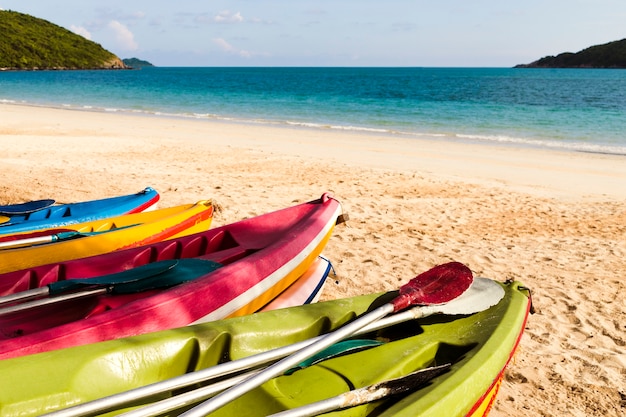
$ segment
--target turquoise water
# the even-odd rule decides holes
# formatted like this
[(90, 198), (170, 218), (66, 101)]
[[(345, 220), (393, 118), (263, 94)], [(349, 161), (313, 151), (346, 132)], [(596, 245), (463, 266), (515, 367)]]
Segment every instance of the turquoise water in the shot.
[(316, 129), (337, 129), (387, 133), (419, 139), (425, 134), (447, 140), (473, 141), (620, 154), (626, 154), (626, 70), (474, 68), (146, 68), (132, 71), (64, 71), (0, 72), (0, 102), (4, 102), (114, 112), (131, 112), (154, 115), (298, 126)]

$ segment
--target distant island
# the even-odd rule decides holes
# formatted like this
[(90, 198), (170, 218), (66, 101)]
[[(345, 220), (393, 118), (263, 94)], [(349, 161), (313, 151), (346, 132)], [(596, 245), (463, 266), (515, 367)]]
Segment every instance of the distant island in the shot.
[(130, 68), (140, 68), (149, 67), (153, 67), (155, 66), (151, 63), (147, 61), (136, 58), (126, 58), (122, 60), (125, 65)]
[(575, 53), (568, 52), (562, 53), (556, 56), (547, 56), (531, 63), (515, 65), (515, 68), (591, 68), (622, 69), (626, 68), (626, 39), (620, 40), (600, 45), (592, 46)]
[(0, 10), (0, 70), (64, 70), (87, 69), (128, 69), (123, 61), (114, 54), (106, 50), (100, 45), (66, 29), (47, 21), (14, 11)]

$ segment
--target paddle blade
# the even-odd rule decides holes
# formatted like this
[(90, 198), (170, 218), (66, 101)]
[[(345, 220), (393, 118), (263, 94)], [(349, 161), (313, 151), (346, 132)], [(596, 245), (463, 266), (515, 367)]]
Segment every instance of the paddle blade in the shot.
[(491, 307), (499, 303), (505, 295), (505, 291), (503, 287), (495, 281), (485, 278), (475, 278), (469, 289), (457, 298), (445, 304), (438, 306), (433, 306), (440, 314), (455, 315), (467, 315), (486, 310)]
[(111, 293), (124, 294), (134, 293), (156, 289), (164, 289), (184, 283), (205, 275), (223, 266), (213, 261), (189, 258), (175, 260), (165, 260), (144, 265), (108, 275), (83, 279), (71, 279), (48, 284), (50, 294), (56, 294), (88, 287), (100, 287), (107, 288)]
[(360, 390), (367, 395), (359, 397), (358, 395), (344, 395), (346, 400), (343, 406), (354, 406), (373, 401), (389, 396), (397, 395), (416, 390), (426, 386), (430, 381), (449, 370), (452, 365), (449, 363), (430, 367), (416, 371), (401, 377), (384, 381), (367, 387), (352, 391), (353, 394)]
[(400, 295), (392, 301), (395, 313), (409, 306), (418, 305), (429, 305), (442, 304), (450, 301), (461, 295), (469, 288), (473, 281), (473, 275), (470, 269), (462, 263), (456, 262), (452, 262), (440, 265), (418, 275), (408, 283), (401, 287), (399, 291)]
[(117, 285), (112, 288), (112, 293), (123, 294), (136, 293), (156, 289), (165, 289), (185, 283), (201, 277), (210, 273), (221, 267), (221, 264), (208, 260), (189, 258), (179, 259), (176, 269), (171, 269), (163, 273), (149, 277), (143, 279)]
[(142, 280), (165, 273), (178, 265), (179, 260), (165, 260), (139, 266), (134, 268), (111, 274), (84, 279), (71, 279), (50, 283), (48, 287), (51, 295), (55, 295), (61, 293), (91, 286), (99, 286), (103, 287), (123, 284)]
[(38, 200), (22, 203), (7, 205), (0, 206), (0, 214), (9, 216), (16, 215), (23, 215), (35, 212), (51, 206), (55, 203), (55, 200), (49, 199), (45, 199), (41, 200)]

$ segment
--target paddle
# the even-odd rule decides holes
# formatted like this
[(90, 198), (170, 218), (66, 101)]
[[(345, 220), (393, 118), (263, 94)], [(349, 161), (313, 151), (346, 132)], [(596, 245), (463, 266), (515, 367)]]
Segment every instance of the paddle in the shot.
[(473, 280), (471, 270), (457, 261), (437, 266), (417, 276), (400, 288), (400, 294), (390, 302), (368, 313), (339, 329), (325, 335), (314, 343), (268, 367), (263, 371), (249, 378), (186, 412), (180, 415), (185, 417), (198, 416), (203, 417), (298, 364), (331, 345), (350, 336), (366, 325), (374, 322), (392, 313), (400, 311), (411, 305), (426, 305), (441, 304), (452, 300), (459, 296), (469, 288)]
[[(356, 390), (351, 391), (321, 402), (308, 405), (276, 414), (281, 416), (285, 413), (293, 412), (298, 413), (304, 412), (308, 414), (294, 414), (294, 416), (316, 415), (322, 412), (359, 405), (367, 402), (371, 402), (387, 396), (395, 395), (422, 387), (430, 380), (448, 370), (451, 365), (448, 364), (434, 367), (426, 368), (396, 379), (386, 381)], [(191, 405), (239, 383), (250, 377), (262, 372), (262, 370), (257, 370), (232, 377), (212, 384), (156, 402), (147, 406), (117, 415), (121, 417), (154, 417), (169, 413)], [(316, 411), (324, 406), (323, 410), (311, 414), (311, 410)], [(353, 394), (360, 397), (352, 398)]]
[(66, 291), (75, 290), (81, 287), (92, 285), (109, 285), (120, 284), (139, 280), (160, 274), (175, 267), (179, 260), (168, 260), (143, 265), (135, 268), (125, 270), (117, 273), (85, 279), (72, 279), (54, 282), (42, 287), (12, 294), (0, 297), (0, 305), (21, 301), (25, 301), (30, 299), (50, 295), (54, 295)]
[[(195, 404), (239, 383), (249, 377), (261, 372), (261, 370), (253, 370), (253, 371), (241, 374), (186, 392), (177, 395), (119, 415), (119, 417), (155, 417)], [(338, 356), (365, 349), (383, 344), (383, 342), (370, 340), (355, 340), (348, 343), (341, 342), (332, 346), (319, 357), (317, 361), (326, 360)], [(315, 364), (315, 361), (308, 363), (304, 363), (297, 368), (301, 369)]]
[(47, 286), (26, 291), (0, 298), (0, 304), (4, 304), (79, 290), (81, 291), (49, 298), (45, 298), (14, 305), (0, 309), (0, 316), (41, 306), (68, 300), (109, 293), (126, 294), (171, 287), (191, 280), (219, 268), (220, 264), (212, 261), (189, 258), (188, 259), (168, 260), (151, 263), (117, 273), (97, 277), (82, 279), (70, 279), (49, 284)]
[[(278, 360), (316, 342), (324, 336), (319, 336), (314, 338), (233, 361), (223, 363), (207, 368), (88, 402), (50, 413), (49, 417), (75, 417), (99, 414), (126, 406), (163, 393), (177, 390), (249, 369), (256, 368)], [(503, 297), (505, 292), (502, 286), (492, 280), (484, 278), (477, 278), (466, 292), (459, 297), (445, 304), (430, 306), (420, 306), (391, 315), (366, 326), (356, 332), (355, 336), (369, 333), (408, 321), (436, 314), (457, 315), (468, 315), (483, 311), (497, 304)], [(181, 407), (201, 401), (246, 379), (261, 371), (255, 371), (232, 378), (183, 394), (162, 401), (138, 410), (136, 414), (144, 417), (162, 414)], [(152, 414), (152, 409), (157, 411)]]
[(315, 416), (332, 411), (361, 405), (388, 397), (397, 395), (421, 388), (434, 378), (447, 371), (451, 367), (451, 363), (446, 365), (435, 366), (423, 369), (398, 378), (387, 380), (361, 388), (352, 390), (334, 397), (314, 403), (270, 415), (269, 417), (308, 417)]
[(100, 231), (88, 232), (83, 232), (64, 229), (61, 231), (56, 233), (51, 229), (52, 234), (41, 234), (45, 232), (35, 232), (36, 236), (30, 237), (28, 238), (0, 241), (0, 250), (31, 246), (41, 244), (58, 242), (59, 241), (91, 236), (117, 231), (126, 228), (136, 226), (136, 225), (129, 225)]
[(17, 232), (14, 234), (3, 234), (0, 238), (0, 242), (14, 241), (28, 239), (38, 237), (45, 237), (62, 232), (71, 232), (76, 231), (75, 229), (63, 228), (53, 228), (51, 229), (44, 229), (40, 230), (30, 231), (26, 233)]
[(38, 200), (22, 203), (8, 205), (4, 205), (0, 206), (0, 214), (5, 215), (22, 215), (32, 213), (41, 210), (50, 206), (54, 204), (56, 200), (48, 199), (44, 199), (42, 200)]

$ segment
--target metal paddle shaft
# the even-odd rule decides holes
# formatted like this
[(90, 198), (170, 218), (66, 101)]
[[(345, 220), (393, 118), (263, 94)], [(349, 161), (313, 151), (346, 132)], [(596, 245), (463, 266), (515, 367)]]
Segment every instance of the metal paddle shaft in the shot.
[(295, 366), (324, 349), (352, 335), (367, 325), (381, 319), (391, 313), (399, 311), (411, 305), (426, 304), (440, 304), (450, 301), (459, 296), (469, 288), (473, 280), (473, 276), (469, 268), (459, 262), (453, 262), (446, 264), (440, 265), (419, 275), (400, 289), (400, 295), (390, 303), (383, 305), (335, 331), (325, 335), (314, 343), (268, 367), (263, 371), (249, 378), (238, 385), (223, 392), (181, 415), (187, 417), (203, 417), (225, 405), (255, 388)]
[[(168, 379), (74, 406), (48, 414), (51, 417), (76, 417), (99, 414), (126, 406), (162, 393), (186, 388), (195, 384), (203, 383), (242, 371), (258, 368), (283, 358), (319, 340), (323, 335), (303, 341), (246, 357)], [(499, 303), (505, 292), (502, 286), (493, 280), (484, 278), (476, 278), (468, 290), (459, 297), (445, 304), (433, 306), (418, 306), (386, 317), (362, 328), (355, 335), (362, 335), (412, 320), (436, 314), (461, 315), (473, 314), (487, 309)], [(127, 415), (147, 417), (159, 415), (206, 399), (250, 377), (254, 373), (246, 373), (181, 395), (172, 397), (136, 410)]]
[(138, 226), (135, 224), (98, 231), (90, 232), (82, 232), (74, 230), (60, 229), (53, 229), (48, 231), (49, 234), (43, 234), (47, 232), (35, 232), (32, 234), (26, 234), (32, 236), (28, 238), (8, 240), (0, 242), (0, 249), (10, 249), (33, 246), (35, 245), (51, 243), (85, 237), (94, 236), (114, 232), (131, 227)]
[[(242, 381), (262, 371), (262, 369), (257, 369), (215, 382), (206, 386), (182, 393), (174, 396), (119, 415), (121, 417), (155, 417), (189, 406), (193, 405), (237, 384)], [(352, 353), (356, 351), (381, 345), (383, 342), (368, 340), (361, 340), (355, 341), (351, 340), (346, 343), (341, 342), (333, 346), (315, 361), (301, 364), (297, 369), (303, 369), (307, 367), (315, 365), (317, 362)], [(285, 375), (292, 373), (296, 369), (288, 371)]]
[[(173, 396), (153, 403), (118, 415), (118, 417), (156, 417), (193, 405), (229, 388), (262, 371), (263, 370), (254, 370), (219, 381), (212, 384)], [(47, 417), (58, 416), (54, 413)]]
[(149, 277), (160, 274), (176, 266), (179, 260), (168, 260), (148, 264), (116, 273), (102, 276), (83, 279), (79, 278), (54, 282), (42, 287), (7, 295), (0, 297), (0, 306), (6, 304), (17, 302), (23, 302), (31, 299), (78, 289), (90, 286), (106, 286), (140, 280)]
[(47, 243), (52, 243), (58, 240), (57, 235), (48, 235), (46, 236), (41, 236), (21, 239), (11, 240), (0, 242), (0, 249), (11, 249), (23, 247), (27, 247)]
[(451, 367), (451, 363), (446, 365), (435, 366), (423, 369), (398, 378), (388, 380), (350, 391), (331, 398), (296, 408), (273, 414), (268, 417), (308, 417), (315, 416), (332, 411), (343, 409), (360, 405), (419, 389), (424, 386), (431, 380), (445, 372)]
[[(389, 380), (366, 387), (351, 391), (329, 399), (294, 409), (271, 415), (284, 417), (313, 416), (329, 411), (355, 406), (387, 397), (418, 389), (429, 381), (443, 373), (449, 369), (449, 364), (423, 369), (396, 379)], [(142, 408), (119, 414), (119, 417), (154, 417), (169, 413), (194, 404), (228, 388), (262, 371), (256, 370), (239, 375), (184, 393), (154, 403)]]
[(110, 293), (125, 294), (141, 292), (153, 289), (165, 289), (189, 281), (213, 271), (222, 265), (212, 261), (189, 258), (188, 259), (166, 260), (147, 264), (117, 273), (97, 277), (82, 279), (70, 279), (49, 284), (48, 286), (15, 294), (7, 297), (1, 304), (6, 304), (11, 301), (23, 301), (37, 296), (61, 294), (53, 297), (37, 299), (33, 301), (28, 301), (6, 307), (0, 309), (0, 316), (65, 301)]
[(0, 316), (4, 316), (10, 314), (28, 310), (62, 302), (78, 299), (107, 294), (108, 290), (107, 288), (93, 288), (82, 291), (63, 295), (51, 298), (45, 298), (6, 307), (0, 309)]

